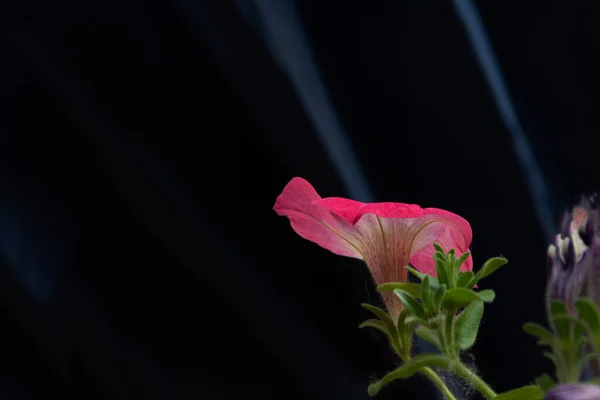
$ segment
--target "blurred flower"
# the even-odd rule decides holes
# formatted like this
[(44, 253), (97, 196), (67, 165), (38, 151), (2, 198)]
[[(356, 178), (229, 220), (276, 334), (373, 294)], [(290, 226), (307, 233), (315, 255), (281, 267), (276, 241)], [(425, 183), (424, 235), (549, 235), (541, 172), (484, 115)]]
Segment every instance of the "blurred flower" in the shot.
[(561, 232), (555, 237), (555, 244), (549, 246), (548, 253), (550, 267), (547, 291), (547, 305), (554, 299), (563, 300), (571, 309), (573, 301), (580, 297), (591, 297), (598, 305), (600, 300), (600, 236), (599, 215), (596, 195), (588, 197), (583, 197), (580, 203), (571, 210), (564, 214), (561, 226)]
[(545, 400), (600, 400), (600, 386), (594, 385), (581, 384), (579, 385), (559, 385), (546, 394)]
[[(410, 264), (420, 272), (435, 276), (434, 251), (433, 243), (438, 243), (446, 252), (454, 248), (458, 255), (467, 251), (472, 239), (472, 232), (469, 223), (461, 217), (448, 211), (432, 208), (423, 209), (417, 205), (398, 203), (365, 203), (342, 198), (321, 198), (314, 189), (306, 180), (296, 177), (291, 180), (278, 197), (273, 209), (280, 215), (288, 218), (294, 231), (304, 238), (311, 241), (336, 254), (361, 259), (365, 261), (377, 285), (392, 282), (407, 282), (407, 272), (404, 267)], [(401, 310), (401, 304), (395, 295), (387, 292), (384, 296), (384, 303), (395, 318)], [(472, 269), (472, 259), (470, 255), (461, 268), (463, 271)]]

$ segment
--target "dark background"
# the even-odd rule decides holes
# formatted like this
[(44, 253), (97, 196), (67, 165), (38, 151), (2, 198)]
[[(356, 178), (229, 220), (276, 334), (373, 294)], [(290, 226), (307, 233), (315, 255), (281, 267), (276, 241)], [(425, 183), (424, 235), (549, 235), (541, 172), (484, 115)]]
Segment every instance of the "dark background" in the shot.
[[(398, 201), (448, 209), (469, 219), (475, 235), (472, 248), (476, 265), (501, 253), (511, 264), (483, 284), (496, 290), (498, 299), (488, 307), (472, 356), (483, 377), (499, 392), (528, 383), (551, 367), (521, 327), (528, 319), (544, 323), (545, 249), (555, 220), (580, 192), (598, 188), (595, 135), (598, 79), (597, 14), (589, 1), (478, 1), (476, 5), (505, 78), (504, 84), (541, 173), (531, 180), (532, 162), (523, 163), (515, 149), (514, 126), (506, 123), (455, 3), (425, 0), (363, 1), (176, 1), (106, 0), (102, 2), (22, 0), (0, 3), (0, 98), (0, 244), (3, 255), (0, 270), (0, 396), (4, 399), (80, 398), (91, 399), (367, 399), (366, 385), (394, 366), (384, 337), (356, 326), (369, 316), (359, 303), (379, 300), (366, 268), (356, 260), (338, 257), (299, 237), (270, 209), (284, 185), (295, 175), (308, 179), (322, 196), (345, 196), (367, 201)], [(387, 387), (377, 398), (430, 398), (435, 392), (419, 377)]]

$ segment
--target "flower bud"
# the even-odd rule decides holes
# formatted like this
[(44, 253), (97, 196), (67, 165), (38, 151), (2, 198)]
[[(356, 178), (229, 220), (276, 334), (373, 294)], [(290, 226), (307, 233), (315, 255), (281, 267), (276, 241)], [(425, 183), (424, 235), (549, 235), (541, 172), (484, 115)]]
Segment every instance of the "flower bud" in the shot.
[(566, 212), (563, 217), (559, 233), (555, 239), (555, 243), (549, 246), (548, 251), (549, 266), (548, 281), (546, 296), (548, 308), (552, 300), (562, 300), (571, 311), (573, 303), (578, 297), (590, 297), (598, 304), (600, 304), (600, 242), (599, 211), (595, 196), (583, 197), (580, 203), (571, 210)]

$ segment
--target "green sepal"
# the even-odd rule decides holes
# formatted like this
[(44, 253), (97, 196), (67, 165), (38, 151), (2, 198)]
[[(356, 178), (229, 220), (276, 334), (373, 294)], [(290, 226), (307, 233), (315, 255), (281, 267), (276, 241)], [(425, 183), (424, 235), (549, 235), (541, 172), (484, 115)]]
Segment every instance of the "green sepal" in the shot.
[(575, 301), (574, 305), (577, 311), (578, 315), (580, 319), (586, 326), (589, 332), (590, 337), (596, 346), (600, 345), (600, 314), (597, 307), (591, 300), (583, 298)]
[(432, 298), (432, 289), (430, 285), (430, 276), (426, 276), (423, 281), (421, 285), (421, 299), (427, 315), (436, 315), (435, 309)]
[[(570, 315), (557, 315), (552, 318), (554, 325), (560, 328), (559, 335), (560, 339), (567, 341), (575, 340), (583, 338), (582, 333), (586, 331), (586, 327), (583, 322), (576, 318)], [(564, 330), (566, 334), (564, 337), (560, 332)], [(573, 331), (570, 329), (573, 328)]]
[(434, 242), (433, 246), (436, 251), (436, 252), (440, 253), (445, 256), (445, 253), (443, 249), (439, 244), (435, 243)]
[(564, 319), (560, 319), (556, 320), (556, 317), (565, 315), (569, 315), (567, 309), (564, 303), (557, 300), (551, 301), (550, 310), (550, 320), (556, 331), (556, 332), (561, 340), (568, 340), (570, 336), (570, 324), (568, 320)]
[(475, 342), (477, 335), (479, 326), (483, 315), (484, 307), (483, 301), (474, 301), (460, 313), (456, 319), (454, 328), (455, 330), (455, 343), (458, 349), (463, 350), (469, 349)]
[(446, 256), (446, 262), (447, 270), (449, 278), (455, 279), (457, 270), (456, 267), (456, 259), (455, 255), (456, 253), (454, 249), (450, 249)]
[(473, 287), (482, 279), (490, 275), (502, 266), (508, 263), (508, 260), (502, 257), (496, 257), (490, 259), (484, 263), (483, 267), (479, 270), (472, 280), (468, 284), (469, 287)]
[(449, 279), (447, 266), (446, 261), (444, 256), (439, 253), (435, 253), (433, 257), (434, 259), (437, 277), (440, 284), (445, 284), (449, 287), (453, 287)]
[(544, 393), (540, 386), (534, 385), (530, 385), (499, 394), (493, 400), (540, 400), (544, 399), (545, 394)]
[(468, 252), (464, 252), (456, 261), (456, 267), (455, 265), (456, 270), (455, 273), (457, 273), (462, 265), (470, 255), (472, 253)]
[(383, 284), (377, 287), (377, 290), (381, 292), (391, 292), (396, 289), (400, 289), (408, 293), (412, 296), (416, 298), (421, 298), (421, 285), (415, 283), (393, 282)]
[(445, 356), (434, 354), (420, 354), (411, 359), (407, 362), (385, 376), (380, 380), (369, 385), (368, 389), (368, 393), (371, 397), (377, 395), (384, 386), (398, 379), (408, 378), (413, 375), (421, 369), (427, 367), (443, 367), (448, 366), (449, 361)]
[(425, 311), (422, 305), (413, 296), (406, 292), (400, 289), (394, 289), (393, 292), (410, 311), (416, 316), (423, 319), (425, 318)]
[(595, 359), (600, 359), (600, 353), (594, 352), (590, 353), (588, 353), (582, 358), (581, 362), (582, 364), (586, 364), (591, 361)]
[(563, 383), (566, 382), (566, 378), (561, 379), (561, 376), (564, 376), (564, 372), (566, 371), (566, 367), (565, 363), (563, 359), (558, 357), (557, 354), (552, 353), (548, 352), (543, 352), (543, 356), (549, 359), (554, 364), (556, 372), (557, 378), (558, 376), (559, 381)]
[(440, 314), (441, 305), (443, 297), (446, 291), (446, 285), (440, 285), (436, 290), (434, 295), (433, 302), (435, 309), (436, 314)]

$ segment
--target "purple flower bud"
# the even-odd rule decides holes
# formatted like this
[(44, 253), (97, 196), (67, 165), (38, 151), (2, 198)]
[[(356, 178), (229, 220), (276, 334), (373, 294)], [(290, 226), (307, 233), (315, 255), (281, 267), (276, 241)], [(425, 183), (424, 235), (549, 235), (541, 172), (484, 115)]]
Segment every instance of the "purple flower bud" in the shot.
[[(564, 302), (570, 312), (574, 314), (574, 301), (581, 297), (591, 298), (600, 308), (600, 210), (598, 206), (597, 195), (583, 197), (579, 204), (564, 214), (559, 233), (555, 239), (555, 243), (548, 248), (549, 269), (546, 296), (548, 315), (552, 300), (560, 300)], [(595, 362), (588, 364), (595, 376), (600, 376), (600, 364)], [(600, 400), (600, 396), (596, 397)]]
[(571, 210), (564, 214), (560, 229), (560, 233), (556, 236), (555, 243), (548, 247), (549, 267), (547, 293), (546, 292), (548, 307), (553, 299), (560, 300), (565, 302), (568, 308), (572, 309), (573, 301), (580, 297), (590, 297), (600, 306), (600, 213), (595, 195), (582, 198), (581, 202)]
[(559, 385), (546, 394), (545, 400), (600, 400), (600, 386), (581, 384), (579, 385)]

